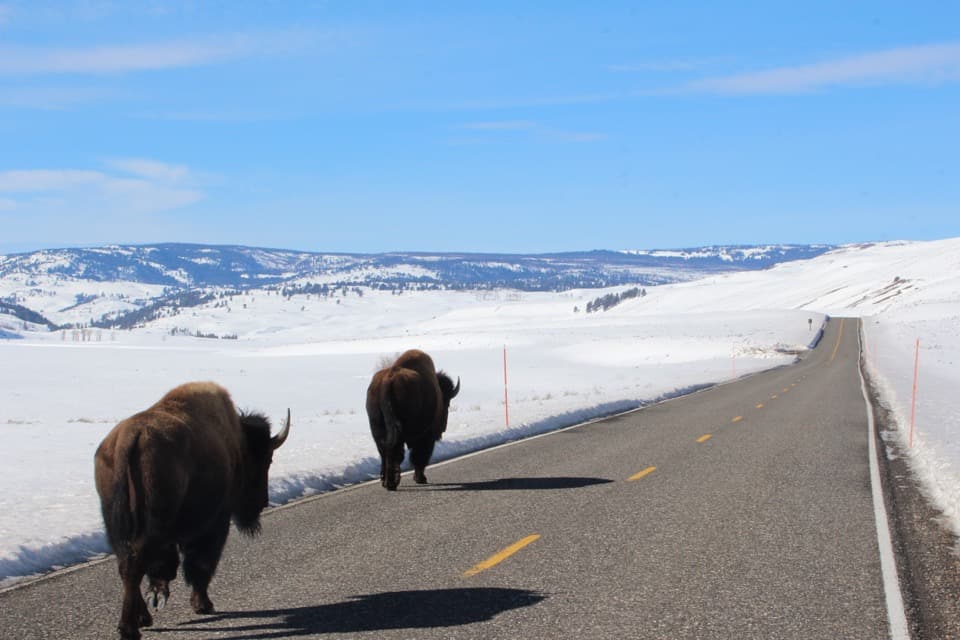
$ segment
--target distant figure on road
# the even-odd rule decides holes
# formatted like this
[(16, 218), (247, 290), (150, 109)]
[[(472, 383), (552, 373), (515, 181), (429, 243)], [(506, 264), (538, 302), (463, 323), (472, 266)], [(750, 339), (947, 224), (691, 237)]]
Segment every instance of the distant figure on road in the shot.
[(808, 326), (811, 331), (812, 329), (812, 318), (810, 319), (808, 319)]

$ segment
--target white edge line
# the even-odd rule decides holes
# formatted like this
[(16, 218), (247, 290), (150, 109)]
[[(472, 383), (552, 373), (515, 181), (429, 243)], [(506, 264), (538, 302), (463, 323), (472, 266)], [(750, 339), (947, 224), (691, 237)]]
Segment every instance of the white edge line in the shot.
[(881, 571), (885, 594), (890, 640), (910, 640), (910, 635), (898, 575), (880, 477), (875, 429), (875, 419), (862, 369), (861, 358), (863, 346), (862, 323), (858, 334), (859, 349), (858, 358), (858, 371), (861, 381), (861, 388), (867, 411), (868, 421), (869, 462), (873, 503), (881, 565)]

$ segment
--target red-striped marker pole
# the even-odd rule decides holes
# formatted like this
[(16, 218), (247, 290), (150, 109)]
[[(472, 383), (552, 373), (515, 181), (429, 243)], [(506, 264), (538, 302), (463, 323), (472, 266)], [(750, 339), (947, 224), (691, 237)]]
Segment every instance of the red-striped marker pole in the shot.
[(919, 346), (919, 338), (917, 338), (915, 345), (915, 361), (912, 393), (911, 414), (910, 426), (909, 447), (913, 447), (915, 424), (915, 414), (917, 394), (918, 378)]

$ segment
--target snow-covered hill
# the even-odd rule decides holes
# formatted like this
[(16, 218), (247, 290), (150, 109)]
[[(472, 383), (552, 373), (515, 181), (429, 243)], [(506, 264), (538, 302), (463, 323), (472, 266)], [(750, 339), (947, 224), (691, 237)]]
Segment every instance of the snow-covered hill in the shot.
[(42, 315), (41, 320), (14, 313), (9, 307), (1, 312), (23, 321), (44, 324), (130, 328), (233, 292), (272, 288), (286, 293), (328, 295), (339, 288), (394, 291), (439, 289), (474, 290), (562, 291), (577, 288), (596, 288), (628, 284), (645, 286), (693, 280), (710, 274), (762, 269), (778, 263), (812, 257), (831, 249), (826, 246), (774, 245), (759, 247), (711, 247), (669, 251), (600, 251), (531, 255), (425, 253), (355, 254), (327, 254), (244, 247), (177, 244), (162, 244), (146, 246), (113, 246), (100, 248), (48, 250), (0, 257), (0, 301)]

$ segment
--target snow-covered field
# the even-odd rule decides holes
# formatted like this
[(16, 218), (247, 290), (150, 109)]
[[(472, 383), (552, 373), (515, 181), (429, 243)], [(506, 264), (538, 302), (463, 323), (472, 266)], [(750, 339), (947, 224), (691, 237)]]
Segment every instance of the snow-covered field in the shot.
[[(937, 501), (960, 530), (960, 444), (955, 434), (957, 413), (948, 402), (948, 391), (956, 386), (960, 320), (960, 239), (923, 243), (897, 243), (847, 248), (809, 261), (789, 263), (764, 272), (749, 272), (648, 289), (648, 296), (629, 300), (603, 313), (584, 314), (587, 302), (609, 291), (593, 290), (548, 294), (437, 292), (395, 294), (370, 291), (327, 299), (249, 293), (160, 320), (135, 332), (50, 333), (21, 331), (22, 327), (0, 315), (0, 336), (20, 332), (22, 339), (0, 340), (0, 583), (78, 561), (107, 552), (93, 480), (93, 452), (114, 423), (152, 404), (171, 387), (189, 380), (214, 380), (229, 388), (238, 407), (262, 410), (278, 422), (289, 406), (293, 416), (292, 434), (271, 468), (271, 501), (277, 503), (373, 477), (380, 469), (364, 411), (365, 388), (383, 358), (415, 346), (430, 352), (439, 368), (462, 380), (462, 392), (453, 402), (448, 430), (433, 460), (642, 405), (689, 390), (789, 362), (813, 340), (824, 314), (865, 317), (869, 367), (897, 415), (908, 427), (915, 339), (920, 338), (921, 381), (912, 458)], [(183, 332), (237, 336), (236, 340), (193, 338)], [(505, 406), (504, 355), (509, 406)]]

